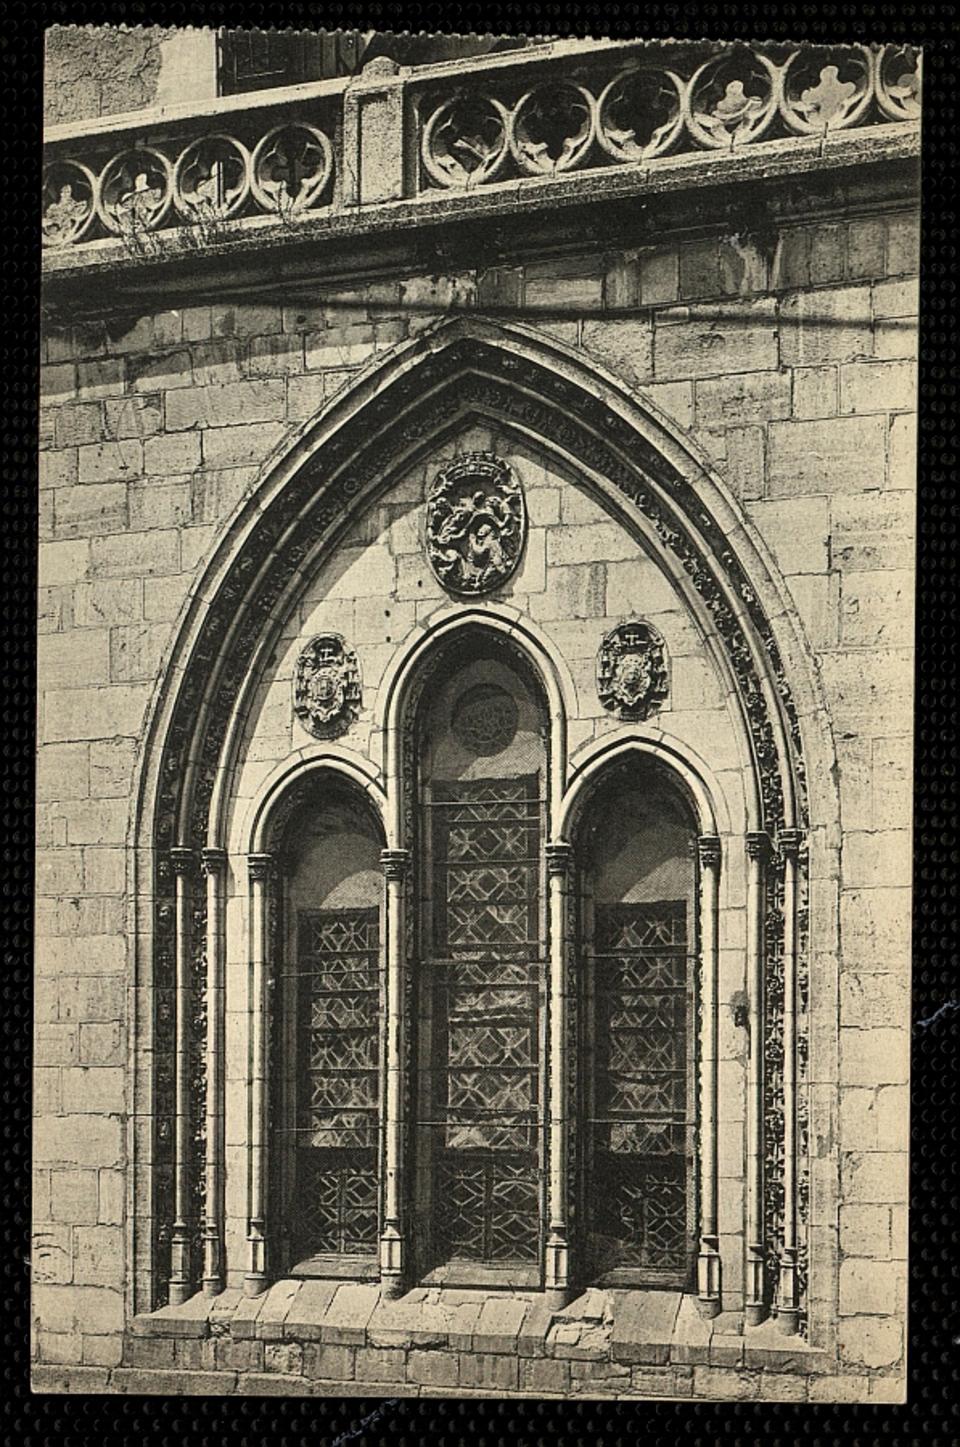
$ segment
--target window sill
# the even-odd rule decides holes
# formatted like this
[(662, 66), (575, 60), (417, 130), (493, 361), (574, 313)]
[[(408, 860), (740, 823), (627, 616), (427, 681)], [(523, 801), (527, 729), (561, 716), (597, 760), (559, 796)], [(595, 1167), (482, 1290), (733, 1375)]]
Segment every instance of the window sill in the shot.
[(378, 1282), (285, 1278), (259, 1297), (250, 1298), (234, 1287), (211, 1299), (198, 1294), (182, 1305), (135, 1317), (128, 1330), (136, 1337), (218, 1337), (372, 1347), (430, 1348), (453, 1351), (645, 1365), (706, 1365), (812, 1374), (835, 1369), (828, 1355), (797, 1337), (785, 1336), (773, 1320), (756, 1327), (745, 1327), (741, 1313), (728, 1311), (709, 1321), (699, 1316), (695, 1297), (674, 1292), (590, 1289), (562, 1311), (551, 1311), (540, 1291), (503, 1291), (445, 1287), (417, 1287), (395, 1302), (381, 1301)]

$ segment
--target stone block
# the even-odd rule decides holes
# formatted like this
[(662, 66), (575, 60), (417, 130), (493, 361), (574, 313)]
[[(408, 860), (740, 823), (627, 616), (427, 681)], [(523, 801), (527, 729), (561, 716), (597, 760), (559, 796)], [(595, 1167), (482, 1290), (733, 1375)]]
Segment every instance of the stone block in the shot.
[(126, 317), (111, 318), (106, 325), (106, 347), (111, 354), (137, 353), (149, 350), (153, 342), (153, 318), (149, 313), (136, 318)]
[(843, 279), (846, 268), (846, 228), (841, 224), (822, 223), (811, 229), (809, 236), (809, 273), (811, 283), (815, 286)]
[(379, 1286), (348, 1283), (339, 1287), (325, 1314), (320, 1327), (322, 1342), (345, 1345), (365, 1345), (367, 1324), (379, 1300)]
[(133, 533), (113, 537), (95, 538), (91, 541), (91, 571), (98, 577), (129, 577), (134, 579), (178, 572), (180, 568), (180, 536), (175, 529)]
[(75, 366), (71, 363), (42, 366), (40, 370), (40, 394), (48, 405), (70, 402), (74, 397), (77, 383), (77, 374)]
[(308, 371), (326, 371), (361, 367), (375, 353), (375, 339), (372, 324), (364, 323), (331, 327), (322, 332), (307, 334), (304, 340), (305, 365)]
[(847, 229), (847, 275), (852, 279), (881, 277), (884, 273), (885, 225), (882, 217), (866, 217), (849, 222)]
[(71, 1024), (58, 1022), (37, 1025), (34, 1038), (34, 1066), (50, 1067), (75, 1063), (78, 1058), (79, 1040), (76, 1027)]
[[(357, 1381), (377, 1383), (400, 1382), (405, 1379), (406, 1359), (406, 1352), (401, 1349), (367, 1347), (356, 1349), (355, 1362), (355, 1375)], [(347, 1352), (348, 1348), (320, 1348), (326, 1351)], [(329, 1373), (333, 1376), (340, 1377), (343, 1373)], [(325, 1372), (319, 1372), (320, 1376), (329, 1375)]]
[[(365, 1354), (363, 1350), (352, 1347), (318, 1343), (312, 1341), (304, 1344), (302, 1349), (303, 1357), (302, 1371), (304, 1376), (313, 1379), (322, 1379), (336, 1381), (348, 1381), (353, 1379), (356, 1373), (356, 1358)], [(401, 1365), (401, 1379), (403, 1374)]]
[(841, 1197), (846, 1204), (879, 1204), (900, 1205), (908, 1200), (908, 1158), (906, 1152), (867, 1152), (843, 1149), (841, 1155)]
[(914, 490), (917, 482), (917, 418), (907, 414), (890, 418), (888, 454), (888, 486), (892, 489)]
[(45, 451), (40, 454), (38, 460), (38, 485), (41, 490), (56, 489), (60, 490), (71, 487), (78, 482), (78, 448), (71, 447), (54, 451)]
[(681, 1301), (680, 1292), (627, 1292), (619, 1298), (614, 1315), (610, 1350), (614, 1361), (643, 1364), (666, 1364), (669, 1359), (670, 1345), (673, 1340)]
[(108, 1392), (111, 1374), (108, 1369), (103, 1367), (45, 1364), (31, 1364), (31, 1391), (35, 1394), (94, 1394)]
[(722, 303), (706, 312), (700, 321), (694, 314), (696, 309), (691, 307), (689, 319), (668, 321), (658, 314), (654, 340), (654, 376), (657, 381), (695, 379), (733, 373), (752, 372), (777, 368), (779, 364), (778, 337), (772, 303), (766, 300), (746, 304), (739, 300), (734, 303)]
[[(233, 1373), (204, 1371), (190, 1372), (119, 1367), (110, 1374), (111, 1389), (130, 1395), (193, 1396), (230, 1395), (237, 1387), (237, 1378)], [(277, 1378), (270, 1379), (249, 1377), (241, 1380), (240, 1391), (245, 1392), (249, 1390), (251, 1382), (267, 1380), (278, 1381), (283, 1379)]]
[(47, 1362), (69, 1367), (79, 1365), (82, 1360), (82, 1342), (79, 1336), (47, 1333), (41, 1330), (38, 1334), (39, 1352), (42, 1358)]
[(909, 1079), (910, 1043), (908, 1024), (905, 1018), (901, 1026), (877, 1027), (866, 1029), (840, 1029), (841, 1062), (841, 1081), (843, 1085), (867, 1087), (905, 1082)]
[(201, 465), (200, 435), (194, 431), (148, 438), (143, 445), (144, 471), (147, 476), (163, 476), (189, 473)]
[(839, 1215), (839, 1235), (840, 1249), (846, 1256), (870, 1258), (875, 1261), (889, 1259), (891, 1252), (891, 1208), (885, 1206), (841, 1204)]
[(571, 1364), (567, 1361), (548, 1358), (531, 1358), (522, 1363), (521, 1388), (532, 1393), (569, 1393), (571, 1385)]
[(456, 1387), (458, 1383), (458, 1355), (443, 1351), (414, 1349), (409, 1352), (407, 1360), (407, 1380), (418, 1385), (446, 1388)]
[(134, 393), (149, 394), (190, 387), (193, 381), (189, 350), (181, 350), (137, 357), (128, 359), (128, 380)]
[(282, 310), (279, 306), (266, 304), (241, 303), (229, 305), (216, 305), (211, 308), (211, 330), (214, 337), (225, 336), (250, 337), (280, 332), (282, 323)]
[(99, 799), (122, 797), (127, 795), (132, 777), (136, 746), (133, 738), (118, 738), (101, 739), (91, 743), (89, 759), (91, 794)]
[(873, 356), (872, 316), (869, 287), (864, 286), (843, 288), (819, 289), (794, 293), (783, 298), (780, 307), (780, 353), (783, 364), (796, 367), (819, 366), (825, 363), (850, 361)]
[(608, 319), (600, 321), (584, 321), (582, 331), (582, 344), (584, 349), (630, 383), (642, 383), (651, 377), (653, 357), (653, 328), (651, 320), (617, 320)]
[[(32, 1239), (31, 1262), (34, 1282), (53, 1284), (68, 1284), (74, 1280), (72, 1252), (72, 1242), (73, 1228), (67, 1224), (43, 1223), (34, 1230)], [(36, 1091), (34, 1113), (41, 1113), (36, 1109)], [(35, 1078), (42, 1072), (36, 1071)]]
[(303, 1346), (299, 1343), (291, 1341), (266, 1341), (264, 1348), (264, 1368), (266, 1372), (298, 1377), (303, 1373)]
[(186, 574), (175, 576), (145, 579), (143, 583), (143, 616), (149, 621), (172, 621), (179, 613), (191, 581), (190, 576)]
[(645, 1397), (671, 1397), (677, 1395), (690, 1395), (689, 1385), (685, 1394), (682, 1390), (682, 1383), (678, 1381), (676, 1371), (672, 1368), (661, 1368), (639, 1365), (631, 1369), (630, 1381), (633, 1392)]
[(70, 1114), (65, 1116), (39, 1118), (34, 1125), (34, 1158), (39, 1166), (45, 1163), (84, 1166), (119, 1165), (123, 1158), (122, 1124), (116, 1117), (80, 1116)]
[(842, 1316), (873, 1315), (885, 1317), (895, 1317), (898, 1307), (898, 1286), (900, 1270), (899, 1264), (872, 1260), (850, 1259), (841, 1262), (839, 1282), (839, 1311)]
[(917, 273), (919, 266), (919, 231), (920, 221), (919, 210), (889, 218), (888, 226), (887, 247), (887, 271), (890, 276)]
[(77, 366), (77, 393), (84, 400), (116, 397), (123, 394), (126, 388), (126, 364), (124, 356), (80, 361)]
[(194, 385), (198, 387), (217, 386), (242, 380), (241, 363), (241, 342), (233, 338), (222, 338), (217, 340), (205, 341), (191, 348), (191, 359)]
[(641, 254), (640, 263), (640, 290), (641, 304), (646, 307), (668, 304), (676, 301), (679, 296), (679, 256), (676, 248), (664, 248), (655, 251)]
[[(64, 811), (67, 817), (68, 844), (122, 844), (126, 833), (127, 815), (127, 801), (110, 799), (106, 800), (93, 799), (64, 805)], [(106, 689), (102, 691), (109, 694), (112, 690)]]
[[(100, 1067), (89, 1068), (81, 1067), (65, 1068), (63, 1072), (64, 1093), (73, 1110), (107, 1114), (121, 1112), (124, 1107), (124, 1073), (120, 1068)], [(90, 1283), (95, 1284), (114, 1284), (110, 1283)]]
[(119, 1337), (86, 1336), (82, 1337), (82, 1360), (85, 1365), (97, 1365), (109, 1368), (119, 1366), (122, 1360), (123, 1342)]
[(128, 683), (140, 680), (152, 680), (157, 677), (162, 658), (170, 638), (170, 630), (167, 624), (136, 623), (112, 629), (110, 635), (110, 678), (115, 683)]
[(894, 1366), (901, 1361), (903, 1349), (903, 1330), (901, 1321), (867, 1316), (851, 1316), (840, 1321), (838, 1330), (839, 1350), (841, 1362), (855, 1366), (876, 1369)]
[(230, 382), (203, 387), (179, 388), (166, 394), (165, 402), (166, 427), (170, 432), (196, 428), (217, 429), (282, 419), (286, 409), (286, 385), (282, 377)]
[(123, 1016), (125, 997), (125, 982), (114, 974), (66, 976), (60, 980), (60, 1014), (62, 1020), (76, 1022), (102, 1022), (118, 1020)]
[(300, 376), (290, 375), (287, 388), (287, 418), (299, 421), (312, 417), (321, 410), (329, 394), (326, 382), (327, 374), (317, 373)]
[(82, 485), (115, 482), (127, 482), (141, 475), (143, 471), (143, 445), (136, 437), (120, 440), (111, 440), (83, 446), (77, 449), (78, 469), (78, 482)]
[(74, 1233), (74, 1280), (81, 1285), (122, 1288), (124, 1279), (124, 1262), (123, 1233), (121, 1227), (98, 1225), (76, 1227)]
[(836, 364), (816, 367), (798, 367), (793, 370), (792, 415), (799, 419), (829, 418), (839, 414), (839, 373)]
[(41, 588), (71, 584), (82, 580), (89, 566), (90, 556), (90, 544), (86, 539), (76, 541), (42, 542), (38, 552), (38, 581)]
[(789, 417), (791, 410), (791, 377), (787, 371), (767, 371), (754, 373), (739, 373), (724, 377), (709, 378), (695, 383), (695, 398), (697, 424), (702, 427), (715, 428), (744, 425)]
[(462, 1354), (459, 1359), (459, 1380), (461, 1386), (483, 1388), (502, 1391), (514, 1391), (519, 1389), (519, 1359), (507, 1355), (473, 1352)]
[(756, 1372), (731, 1370), (718, 1367), (694, 1367), (693, 1392), (694, 1397), (717, 1398), (727, 1400), (750, 1400), (757, 1396), (760, 1383), (760, 1373)]
[(241, 364), (245, 375), (252, 377), (274, 377), (304, 372), (304, 346), (303, 337), (294, 333), (284, 333), (253, 337), (246, 344)]
[(913, 362), (905, 360), (849, 363), (840, 367), (840, 414), (863, 414), (890, 411), (916, 412), (917, 402), (917, 370)]
[(516, 1353), (518, 1340), (529, 1306), (528, 1299), (509, 1297), (490, 1297), (484, 1304), (479, 1316), (474, 1337), (474, 1351), (488, 1353)]
[(102, 404), (104, 411), (104, 426), (103, 435), (105, 440), (144, 439), (153, 436), (162, 430), (163, 418), (160, 394), (140, 395), (105, 399)]
[(142, 610), (142, 587), (137, 579), (125, 579), (116, 581), (99, 581), (77, 585), (73, 595), (73, 620), (76, 627), (82, 628), (131, 623), (140, 618)]
[(56, 413), (55, 434), (55, 446), (64, 449), (101, 442), (105, 436), (101, 404), (97, 402), (77, 403), (59, 408)]
[(122, 1031), (118, 1023), (91, 1024), (81, 1023), (80, 1028), (80, 1063), (84, 1065), (119, 1065), (125, 1063), (125, 1055)]
[(829, 566), (830, 517), (828, 499), (816, 496), (752, 501), (749, 510), (766, 543), (773, 551), (779, 566), (785, 575), (826, 573)]
[(858, 1028), (880, 1028), (909, 1020), (909, 981), (903, 976), (864, 970), (844, 969), (840, 978), (840, 1021), (843, 1026)]
[(778, 421), (770, 424), (768, 436), (768, 492), (771, 497), (847, 492), (884, 485), (886, 469), (886, 428), (882, 415), (815, 420)]
[(36, 873), (36, 888), (38, 895), (53, 896), (80, 891), (83, 879), (83, 863), (82, 850), (69, 848), (57, 850), (38, 850), (35, 857)]
[(166, 485), (158, 485), (157, 480), (148, 481), (146, 485), (130, 487), (128, 502), (131, 529), (142, 531), (187, 526), (192, 521), (192, 496), (190, 479), (184, 478)]
[(228, 427), (215, 427), (204, 430), (202, 437), (202, 447), (204, 468), (212, 469), (258, 468), (287, 434), (289, 428), (281, 422), (259, 425), (232, 425)]
[(72, 630), (68, 633), (42, 636), (38, 641), (38, 674), (41, 688), (45, 690), (68, 686), (81, 678), (85, 684), (93, 685), (109, 682), (109, 632), (105, 629), (89, 629), (82, 632)]
[(587, 525), (560, 525), (549, 530), (547, 537), (547, 564), (549, 568), (577, 564), (621, 560), (638, 557), (638, 546), (625, 529), (612, 521)]

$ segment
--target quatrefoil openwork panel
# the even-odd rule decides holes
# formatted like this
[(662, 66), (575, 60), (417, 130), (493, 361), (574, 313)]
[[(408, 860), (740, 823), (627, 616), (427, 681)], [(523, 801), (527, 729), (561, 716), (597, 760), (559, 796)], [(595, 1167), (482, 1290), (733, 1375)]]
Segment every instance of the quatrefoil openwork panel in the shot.
[(523, 489), (509, 465), (492, 453), (476, 452), (461, 455), (437, 474), (430, 489), (427, 504), (426, 549), (431, 568), (441, 585), (452, 593), (465, 596), (481, 595), (504, 584), (519, 563), (526, 536), (527, 515)]
[(355, 651), (338, 634), (324, 634), (313, 638), (300, 653), (294, 675), (294, 713), (302, 725), (317, 738), (330, 739), (345, 733), (360, 711), (362, 696), (360, 665)]

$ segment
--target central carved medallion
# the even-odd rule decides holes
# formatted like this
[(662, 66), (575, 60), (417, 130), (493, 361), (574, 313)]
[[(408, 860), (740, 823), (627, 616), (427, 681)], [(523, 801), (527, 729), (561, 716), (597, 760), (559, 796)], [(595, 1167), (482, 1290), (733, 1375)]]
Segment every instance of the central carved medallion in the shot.
[(476, 452), (460, 456), (438, 473), (430, 490), (427, 506), (426, 546), (429, 562), (440, 583), (451, 592), (472, 597), (502, 585), (518, 565), (525, 539), (528, 522), (522, 488), (508, 465), (493, 454)]
[(294, 681), (294, 712), (300, 721), (315, 737), (328, 739), (344, 733), (358, 714), (361, 702), (361, 685), (359, 663), (356, 654), (339, 634), (325, 634), (313, 638), (302, 651), (297, 662)]
[(499, 753), (513, 742), (519, 725), (519, 712), (515, 700), (503, 689), (493, 685), (482, 684), (467, 691), (455, 710), (452, 720), (452, 731), (455, 737), (466, 749), (480, 756), (491, 756)]
[(651, 625), (638, 620), (630, 620), (611, 630), (603, 639), (597, 656), (597, 683), (598, 695), (603, 706), (620, 717), (631, 720), (644, 720), (665, 699), (667, 692), (667, 675), (663, 640)]

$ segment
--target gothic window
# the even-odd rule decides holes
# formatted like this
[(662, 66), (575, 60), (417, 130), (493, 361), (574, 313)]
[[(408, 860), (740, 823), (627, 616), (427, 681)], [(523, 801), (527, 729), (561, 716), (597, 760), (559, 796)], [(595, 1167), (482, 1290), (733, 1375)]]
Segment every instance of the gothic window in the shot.
[(279, 982), (282, 994), (275, 1048), (275, 1105), (284, 1149), (280, 1153), (284, 1258), (299, 1272), (348, 1270), (355, 1275), (375, 1260), (379, 1225), (381, 1024), (380, 922), (382, 886), (379, 827), (362, 803), (340, 787), (325, 790), (293, 817), (287, 827), (284, 854), (286, 876), (284, 946)]
[(545, 715), (537, 695), (507, 654), (492, 651), (463, 656), (427, 694), (419, 712), (419, 881), (423, 908), (418, 929), (415, 1160), (415, 1217), (421, 1228), (419, 1270), (428, 1279), (463, 1283), (538, 1282), (541, 1253), (541, 1072), (545, 939), (543, 864), (547, 762)]
[(649, 764), (637, 762), (629, 769), (616, 771), (598, 790), (588, 808), (577, 840), (580, 883), (577, 972), (579, 983), (579, 1036), (577, 1053), (580, 1140), (577, 1196), (582, 1223), (583, 1265), (589, 1278), (607, 1284), (688, 1285), (695, 1246), (694, 1152), (695, 1060), (695, 899), (694, 826), (684, 803)]

